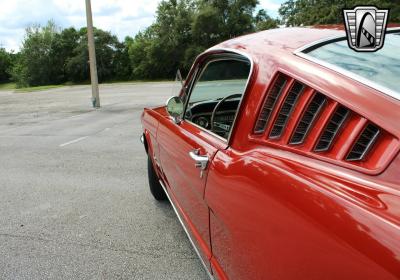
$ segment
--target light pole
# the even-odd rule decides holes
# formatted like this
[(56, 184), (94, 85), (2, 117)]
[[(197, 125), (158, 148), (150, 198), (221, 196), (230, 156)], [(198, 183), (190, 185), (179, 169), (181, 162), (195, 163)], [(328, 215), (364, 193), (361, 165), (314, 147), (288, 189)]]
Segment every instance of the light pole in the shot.
[(97, 68), (95, 48), (94, 38), (93, 23), (91, 5), (91, 0), (86, 0), (86, 11), (87, 25), (88, 45), (89, 55), (90, 71), (92, 90), (92, 103), (94, 108), (100, 108), (100, 102), (98, 82)]

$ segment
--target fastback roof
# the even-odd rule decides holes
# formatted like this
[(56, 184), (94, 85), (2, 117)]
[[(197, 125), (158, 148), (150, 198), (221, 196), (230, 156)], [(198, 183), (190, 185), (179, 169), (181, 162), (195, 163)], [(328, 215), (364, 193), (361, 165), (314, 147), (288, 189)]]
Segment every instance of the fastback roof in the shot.
[(253, 56), (261, 55), (276, 50), (291, 52), (301, 47), (320, 40), (336, 36), (345, 36), (345, 31), (338, 29), (336, 25), (329, 28), (319, 27), (308, 28), (304, 27), (290, 28), (282, 28), (264, 31), (243, 36), (226, 41), (216, 46), (215, 48), (229, 48), (241, 50)]

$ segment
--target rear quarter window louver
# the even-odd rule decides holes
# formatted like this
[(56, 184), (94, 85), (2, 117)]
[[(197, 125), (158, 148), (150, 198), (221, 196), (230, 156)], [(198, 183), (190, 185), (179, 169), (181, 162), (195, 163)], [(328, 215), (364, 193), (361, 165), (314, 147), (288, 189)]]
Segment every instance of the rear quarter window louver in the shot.
[(364, 159), (376, 141), (380, 133), (380, 129), (374, 125), (372, 124), (368, 124), (364, 129), (357, 140), (349, 153), (346, 158), (347, 161), (360, 161)]
[(307, 107), (295, 130), (289, 144), (298, 145), (303, 143), (310, 129), (311, 129), (321, 110), (324, 106), (327, 100), (325, 96), (319, 93), (316, 93)]
[[(320, 90), (310, 86), (304, 80), (300, 81), (286, 74), (278, 72), (271, 82), (259, 109), (258, 117), (254, 123), (253, 132), (250, 136), (250, 141), (259, 145), (265, 145), (275, 149), (266, 150), (267, 153), (273, 153), (277, 150), (283, 150), (351, 169), (370, 174), (380, 174), (390, 163), (400, 151), (400, 139), (385, 127), (377, 124), (371, 119), (356, 110), (351, 110), (347, 102), (341, 101)], [(286, 159), (293, 161), (289, 152)], [(280, 157), (286, 157), (286, 153), (279, 153)], [(304, 164), (300, 160), (298, 164)]]
[(255, 133), (258, 134), (262, 133), (265, 131), (268, 121), (277, 101), (281, 95), (286, 84), (288, 80), (288, 79), (285, 75), (280, 74), (277, 78), (273, 86), (268, 93), (268, 94), (263, 107), (261, 111), (255, 127)]
[(350, 111), (346, 108), (342, 106), (339, 106), (333, 115), (324, 129), (320, 138), (318, 141), (316, 146), (314, 150), (317, 152), (321, 152), (328, 151), (331, 147), (332, 144), (343, 125), (349, 115)]
[(279, 138), (282, 134), (287, 123), (291, 115), (299, 97), (302, 93), (304, 90), (304, 85), (296, 81), (287, 95), (285, 99), (273, 126), (269, 136), (271, 138)]

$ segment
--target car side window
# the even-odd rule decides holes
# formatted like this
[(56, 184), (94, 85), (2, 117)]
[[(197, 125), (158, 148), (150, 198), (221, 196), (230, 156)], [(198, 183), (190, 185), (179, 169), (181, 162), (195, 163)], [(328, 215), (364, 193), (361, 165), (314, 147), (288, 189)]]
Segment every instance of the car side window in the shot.
[(186, 108), (185, 119), (223, 138), (227, 139), (232, 129), (233, 123), (241, 100), (245, 90), (250, 73), (251, 64), (246, 58), (219, 58), (211, 60), (205, 63), (192, 88)]

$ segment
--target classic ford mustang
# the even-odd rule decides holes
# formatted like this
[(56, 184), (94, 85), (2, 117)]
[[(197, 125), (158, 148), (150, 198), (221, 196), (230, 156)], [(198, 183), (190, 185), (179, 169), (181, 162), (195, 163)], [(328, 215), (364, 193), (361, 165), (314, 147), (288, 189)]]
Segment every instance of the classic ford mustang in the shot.
[(379, 280), (400, 279), (400, 29), (390, 29), (386, 35), (384, 48), (376, 53), (358, 53), (350, 49), (343, 30), (312, 28), (291, 28), (261, 32), (226, 41), (206, 51), (197, 58), (184, 84), (179, 96), (170, 98), (165, 106), (145, 110), (142, 116), (143, 134), (141, 138), (148, 155), (148, 173), (150, 190), (156, 200), (169, 199), (211, 279), (370, 279)]

